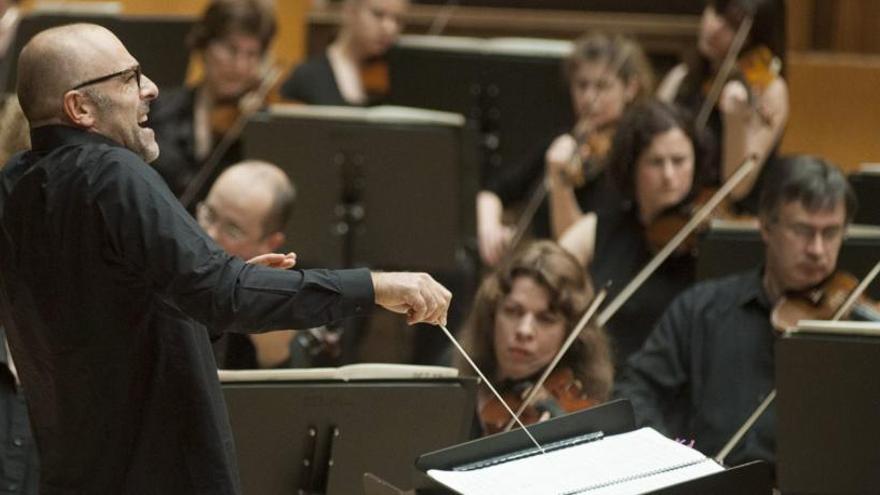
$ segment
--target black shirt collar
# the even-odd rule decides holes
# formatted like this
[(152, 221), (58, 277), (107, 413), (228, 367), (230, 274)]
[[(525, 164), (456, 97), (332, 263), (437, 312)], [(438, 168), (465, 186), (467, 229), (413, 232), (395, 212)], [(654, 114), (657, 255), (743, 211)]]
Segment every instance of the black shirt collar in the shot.
[(89, 132), (72, 126), (62, 125), (46, 125), (32, 129), (30, 134), (33, 151), (49, 151), (64, 145), (94, 144), (95, 145), (104, 144), (112, 146), (121, 147), (119, 143), (107, 137), (95, 132)]
[(743, 306), (749, 303), (754, 302), (769, 311), (772, 309), (772, 305), (763, 285), (763, 267), (759, 267), (745, 273), (741, 280), (739, 288), (738, 305)]

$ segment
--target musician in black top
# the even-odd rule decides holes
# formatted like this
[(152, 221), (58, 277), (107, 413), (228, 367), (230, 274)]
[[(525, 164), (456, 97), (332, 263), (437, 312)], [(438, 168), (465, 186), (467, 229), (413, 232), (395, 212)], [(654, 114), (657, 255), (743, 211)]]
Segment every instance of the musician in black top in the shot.
[[(760, 231), (765, 247), (765, 265), (743, 273), (701, 283), (689, 289), (674, 300), (640, 350), (630, 358), (616, 386), (616, 394), (632, 401), (638, 424), (652, 426), (672, 437), (694, 439), (697, 450), (715, 456), (774, 387), (774, 344), (778, 336), (770, 321), (771, 309), (783, 294), (814, 288), (834, 272), (845, 230), (855, 213), (856, 201), (846, 179), (836, 167), (812, 157), (796, 157), (781, 161), (768, 177), (760, 202)], [(734, 465), (757, 459), (775, 461), (775, 408), (772, 404), (728, 457), (728, 463)]]

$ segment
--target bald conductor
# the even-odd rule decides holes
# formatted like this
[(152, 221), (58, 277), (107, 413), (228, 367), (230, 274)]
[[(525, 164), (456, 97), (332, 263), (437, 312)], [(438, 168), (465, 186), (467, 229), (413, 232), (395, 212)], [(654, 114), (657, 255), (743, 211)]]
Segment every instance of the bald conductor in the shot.
[(224, 252), (184, 210), (148, 163), (160, 153), (148, 121), (149, 106), (159, 93), (154, 83), (141, 73), (138, 63), (111, 32), (98, 26), (79, 24), (42, 31), (25, 46), (19, 58), (18, 95), (31, 127), (32, 150), (14, 156), (0, 174), (0, 299), (4, 322), (25, 391), (41, 459), (41, 494), (239, 494), (234, 447), (209, 342), (209, 333), (309, 327), (368, 312), (376, 304), (407, 315), (410, 322), (444, 323), (451, 294), (425, 274), (371, 273), (365, 270), (279, 270), (247, 263)]

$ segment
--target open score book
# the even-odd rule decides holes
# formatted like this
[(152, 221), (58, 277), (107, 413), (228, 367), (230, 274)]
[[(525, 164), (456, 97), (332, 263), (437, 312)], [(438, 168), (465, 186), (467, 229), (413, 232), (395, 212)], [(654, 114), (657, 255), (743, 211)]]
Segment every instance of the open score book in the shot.
[(651, 428), (643, 428), (633, 431), (528, 456), (511, 455), (510, 460), (500, 459), (459, 467), (452, 470), (429, 470), (427, 475), (463, 495), (484, 495), (493, 494), (516, 495), (539, 495), (543, 494), (564, 495), (608, 495), (641, 494), (725, 470), (719, 464), (695, 450), (667, 438)]

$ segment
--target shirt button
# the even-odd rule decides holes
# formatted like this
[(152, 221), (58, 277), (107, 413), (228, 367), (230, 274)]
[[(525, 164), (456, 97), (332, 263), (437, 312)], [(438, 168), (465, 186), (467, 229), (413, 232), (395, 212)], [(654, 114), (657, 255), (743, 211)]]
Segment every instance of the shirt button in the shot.
[(13, 441), (13, 445), (17, 447), (21, 447), (23, 444), (23, 440), (20, 438), (14, 438)]

